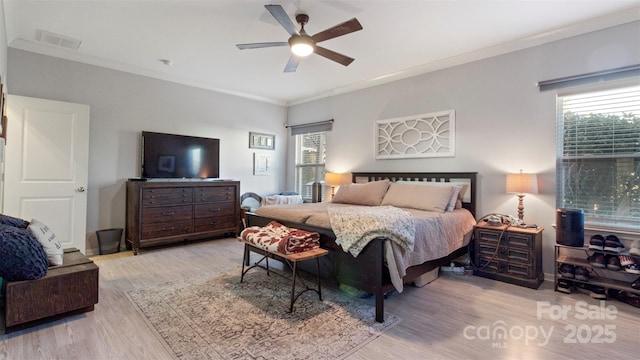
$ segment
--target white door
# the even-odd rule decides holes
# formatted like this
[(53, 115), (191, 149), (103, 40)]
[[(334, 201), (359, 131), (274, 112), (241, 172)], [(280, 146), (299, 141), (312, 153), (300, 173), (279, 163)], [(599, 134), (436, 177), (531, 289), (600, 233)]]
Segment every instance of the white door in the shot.
[(7, 99), (7, 138), (5, 159), (4, 214), (29, 220), (38, 219), (50, 228), (65, 248), (75, 247), (84, 254), (86, 249), (86, 223), (89, 135), (89, 106), (63, 102), (9, 95)]

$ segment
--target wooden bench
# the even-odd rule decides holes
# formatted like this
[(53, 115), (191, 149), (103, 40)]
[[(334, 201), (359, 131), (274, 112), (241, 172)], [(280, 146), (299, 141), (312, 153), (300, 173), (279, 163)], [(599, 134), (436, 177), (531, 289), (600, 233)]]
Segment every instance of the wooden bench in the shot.
[[(259, 267), (265, 269), (268, 275), (270, 274), (268, 258), (273, 258), (289, 265), (293, 272), (289, 312), (293, 312), (293, 306), (296, 300), (304, 293), (308, 291), (314, 291), (318, 294), (320, 302), (322, 299), (319, 263), (319, 258), (328, 254), (327, 249), (317, 248), (302, 252), (291, 254), (285, 254), (270, 251), (257, 247), (252, 243), (238, 237), (237, 239), (244, 243), (244, 251), (241, 278), (240, 282), (242, 283), (245, 275), (251, 268)], [(297, 272), (297, 263), (303, 261), (310, 260), (316, 258), (316, 275), (317, 289), (308, 287), (304, 281)], [(250, 251), (261, 254), (262, 258), (254, 264), (250, 266)], [(298, 277), (305, 287), (305, 289), (295, 295), (296, 281)], [(262, 266), (261, 263), (264, 259), (266, 266)], [(281, 274), (274, 272), (274, 274), (281, 275)]]
[(99, 269), (93, 262), (76, 249), (68, 249), (64, 251), (63, 265), (49, 267), (46, 275), (42, 278), (35, 280), (3, 282), (2, 290), (5, 306), (3, 313), (4, 317), (4, 332), (10, 332), (60, 318), (66, 316), (94, 310), (94, 306), (98, 301), (98, 283)]

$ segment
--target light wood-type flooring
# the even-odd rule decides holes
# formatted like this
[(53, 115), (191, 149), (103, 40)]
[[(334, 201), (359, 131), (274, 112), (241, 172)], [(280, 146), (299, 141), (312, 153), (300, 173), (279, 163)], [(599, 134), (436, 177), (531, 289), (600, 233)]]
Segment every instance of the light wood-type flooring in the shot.
[[(348, 359), (637, 359), (640, 353), (640, 309), (614, 300), (602, 303), (583, 294), (565, 294), (554, 292), (551, 282), (545, 282), (540, 289), (534, 290), (479, 277), (442, 273), (437, 280), (421, 288), (409, 287), (401, 294), (391, 294), (385, 303), (387, 311), (403, 319), (400, 323), (352, 355)], [(0, 359), (169, 359), (173, 358), (124, 294), (127, 290), (158, 285), (165, 282), (239, 269), (242, 257), (242, 244), (234, 239), (220, 239), (141, 251), (137, 257), (127, 251), (93, 258), (100, 269), (100, 292), (95, 311), (12, 333), (0, 336)], [(283, 299), (283, 306), (287, 305), (288, 299)]]

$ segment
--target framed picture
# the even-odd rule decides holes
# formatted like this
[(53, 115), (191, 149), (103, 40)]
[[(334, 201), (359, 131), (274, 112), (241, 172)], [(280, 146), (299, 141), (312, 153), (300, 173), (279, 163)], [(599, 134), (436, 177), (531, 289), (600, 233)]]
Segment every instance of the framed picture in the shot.
[(384, 120), (375, 121), (375, 159), (382, 159), (420, 158), (455, 157), (455, 109)]
[(270, 174), (271, 156), (270, 154), (266, 154), (254, 153), (254, 175), (259, 176), (265, 176)]
[(161, 171), (172, 173), (175, 171), (175, 156), (172, 156), (162, 155), (158, 157), (158, 170)]
[(249, 148), (263, 149), (270, 150), (275, 150), (275, 135), (250, 132), (249, 135)]

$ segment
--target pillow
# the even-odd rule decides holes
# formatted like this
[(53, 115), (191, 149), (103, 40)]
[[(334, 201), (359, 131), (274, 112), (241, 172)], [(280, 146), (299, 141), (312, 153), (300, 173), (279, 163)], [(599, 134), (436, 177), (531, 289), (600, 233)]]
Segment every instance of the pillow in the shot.
[(386, 179), (382, 180), (364, 183), (357, 183), (340, 186), (332, 200), (333, 203), (340, 203), (357, 205), (376, 206), (380, 205), (389, 187), (390, 181)]
[(2, 225), (6, 225), (15, 227), (20, 228), (27, 228), (27, 227), (29, 223), (25, 220), (17, 218), (2, 214), (0, 214), (0, 224)]
[(33, 236), (30, 232), (25, 229), (4, 225), (0, 225), (0, 276), (7, 281), (12, 281), (33, 280), (38, 279), (46, 275), (48, 265), (47, 256), (43, 248)]
[(454, 186), (454, 190), (447, 206), (446, 211), (450, 211), (461, 208), (464, 197), (469, 186), (469, 183), (465, 182), (439, 182), (411, 181), (399, 181), (396, 183), (404, 183), (420, 185), (433, 186), (442, 186), (446, 187), (450, 186)]
[(46, 253), (50, 265), (63, 265), (63, 249), (61, 244), (51, 229), (46, 225), (35, 219), (32, 219), (28, 227), (29, 230), (43, 247)]
[(454, 186), (425, 186), (428, 184), (414, 184), (410, 182), (404, 183), (392, 183), (383, 200), (381, 205), (389, 205), (399, 207), (438, 212), (444, 212), (448, 205), (454, 191)]

